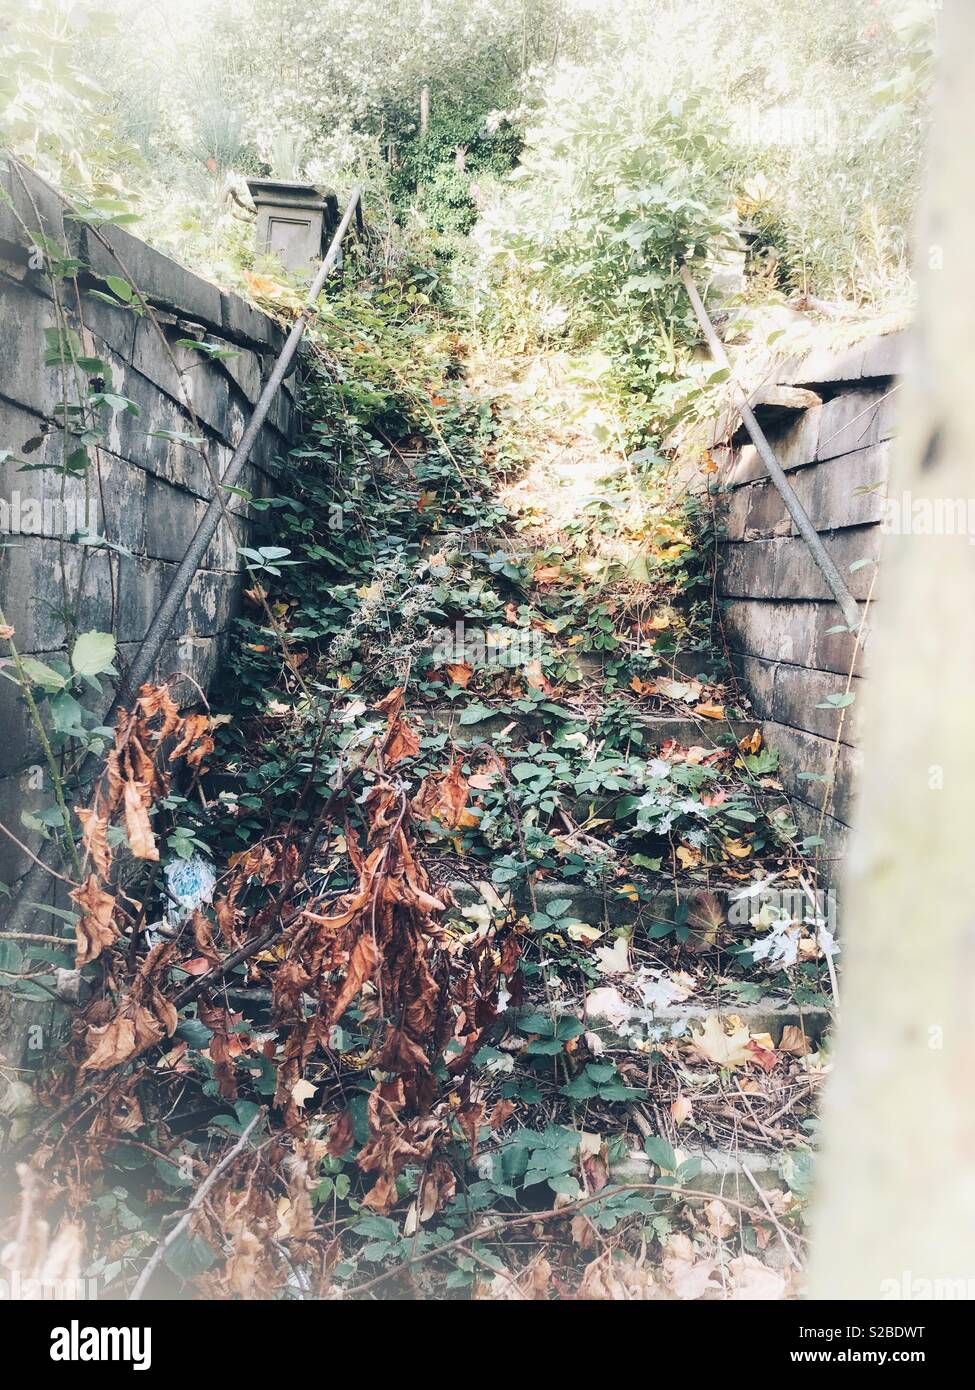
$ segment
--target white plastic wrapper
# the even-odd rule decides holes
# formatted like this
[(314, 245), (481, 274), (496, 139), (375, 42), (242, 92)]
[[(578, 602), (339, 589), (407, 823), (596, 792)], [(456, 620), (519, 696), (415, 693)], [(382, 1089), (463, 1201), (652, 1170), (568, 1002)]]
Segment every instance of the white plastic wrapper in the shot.
[(175, 860), (165, 866), (164, 873), (169, 892), (176, 901), (170, 901), (167, 911), (167, 920), (170, 927), (175, 928), (181, 925), (196, 909), (209, 904), (212, 900), (215, 884), (215, 875), (211, 862), (199, 855), (194, 855), (190, 860)]

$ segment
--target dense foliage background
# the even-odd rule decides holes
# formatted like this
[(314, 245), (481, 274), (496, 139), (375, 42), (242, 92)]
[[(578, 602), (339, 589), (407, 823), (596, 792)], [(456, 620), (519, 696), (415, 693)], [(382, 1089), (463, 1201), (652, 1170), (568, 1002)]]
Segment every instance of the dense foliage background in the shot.
[(629, 325), (633, 278), (626, 252), (647, 259), (631, 223), (661, 201), (670, 179), (691, 175), (700, 218), (737, 211), (774, 262), (772, 281), (780, 287), (883, 301), (904, 297), (911, 205), (903, 193), (917, 182), (934, 9), (922, 0), (791, 0), (759, 10), (745, 0), (702, 0), (693, 7), (667, 0), (397, 0), (336, 0), (326, 14), (300, 0), (174, 0), (159, 8), (128, 0), (65, 4), (62, 0), (3, 0), (0, 32), (6, 101), (0, 134), (16, 152), (65, 184), (132, 196), (143, 211), (143, 233), (217, 275), (231, 275), (247, 244), (227, 188), (247, 173), (270, 172), (339, 186), (364, 173), (404, 226), (419, 221), (449, 235), (467, 231), (485, 210), (480, 304), (505, 315), (515, 314), (503, 251), (536, 247), (528, 287), (533, 331), (547, 333), (613, 305)]

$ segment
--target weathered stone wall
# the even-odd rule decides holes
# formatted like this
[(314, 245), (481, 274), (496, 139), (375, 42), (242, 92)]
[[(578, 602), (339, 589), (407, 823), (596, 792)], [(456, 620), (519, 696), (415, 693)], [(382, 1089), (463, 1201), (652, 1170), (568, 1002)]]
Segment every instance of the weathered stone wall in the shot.
[[(854, 802), (860, 731), (858, 700), (844, 710), (828, 707), (828, 697), (844, 694), (852, 663), (854, 695), (861, 688), (869, 652), (858, 652), (805, 542), (801, 539), (753, 447), (733, 418), (719, 422), (713, 438), (726, 540), (722, 547), (718, 584), (732, 660), (762, 725), (767, 743), (780, 751), (780, 778), (806, 834), (816, 832), (826, 797), (823, 830), (829, 859), (843, 855)], [(904, 332), (877, 337), (837, 355), (814, 353), (801, 361), (783, 364), (773, 383), (811, 390), (821, 402), (796, 411), (756, 404), (756, 410), (782, 466), (840, 572), (858, 600), (882, 601), (879, 561), (889, 459), (896, 419), (897, 383), (905, 345)], [(754, 399), (776, 398), (766, 387)]]
[[(115, 633), (122, 668), (141, 640), (213, 492), (210, 477), (197, 448), (158, 434), (169, 430), (203, 438), (212, 469), (222, 473), (283, 337), (275, 324), (241, 299), (202, 279), (115, 226), (101, 229), (110, 251), (91, 227), (70, 218), (57, 194), (38, 178), (0, 167), (0, 503), (0, 542), (0, 600), (21, 651), (47, 661), (65, 651), (68, 632), (96, 629)], [(238, 545), (247, 543), (252, 522), (246, 503), (232, 495), (227, 498), (234, 524), (221, 523), (159, 664), (159, 673), (183, 672), (205, 688), (218, 668), (240, 593)], [(135, 402), (139, 413), (101, 411), (108, 428), (84, 478), (63, 480), (63, 402), (78, 400), (77, 387), (55, 366), (44, 366), (45, 334), (59, 315), (77, 333), (85, 355), (102, 359), (111, 370), (105, 389)], [(50, 804), (50, 790), (35, 771), (39, 751), (15, 682), (0, 679), (0, 819), (25, 839), (20, 812)], [(256, 496), (271, 492), (275, 463), (289, 448), (295, 419), (294, 397), (288, 384), (274, 403), (240, 484)], [(91, 269), (80, 274), (80, 296), (69, 279), (60, 281), (57, 307), (51, 283), (31, 252), (41, 233)], [(166, 343), (149, 317), (98, 299), (106, 276), (120, 276), (136, 284), (152, 304)], [(0, 881), (12, 882), (25, 864), (5, 838), (0, 841)], [(79, 545), (68, 540), (87, 520), (93, 530), (128, 553)], [(219, 361), (175, 344), (179, 339), (202, 338), (238, 354)], [(55, 465), (51, 471), (23, 471), (23, 463)], [(185, 404), (187, 392), (198, 420), (195, 425)]]

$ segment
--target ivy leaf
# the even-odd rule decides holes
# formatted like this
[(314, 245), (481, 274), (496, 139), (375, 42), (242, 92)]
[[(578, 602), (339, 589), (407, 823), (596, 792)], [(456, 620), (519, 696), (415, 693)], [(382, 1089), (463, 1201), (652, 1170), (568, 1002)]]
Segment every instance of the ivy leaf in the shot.
[(135, 299), (135, 294), (129, 282), (123, 278), (109, 274), (105, 278), (105, 282), (116, 297), (128, 305)]
[(662, 1171), (670, 1173), (675, 1173), (678, 1167), (676, 1156), (672, 1147), (663, 1137), (651, 1135), (644, 1140), (644, 1149), (651, 1161)]
[(51, 667), (35, 658), (27, 656), (21, 659), (22, 668), (31, 682), (49, 693), (55, 693), (63, 689), (67, 684), (67, 679)]
[(113, 663), (116, 655), (116, 643), (113, 634), (93, 630), (79, 635), (71, 654), (71, 664), (75, 673), (86, 678), (108, 673), (114, 673)]

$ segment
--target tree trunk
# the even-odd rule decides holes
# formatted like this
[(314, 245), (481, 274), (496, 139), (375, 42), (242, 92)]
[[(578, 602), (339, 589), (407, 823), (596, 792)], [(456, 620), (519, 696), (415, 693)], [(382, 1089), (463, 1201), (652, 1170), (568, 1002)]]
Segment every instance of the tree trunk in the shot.
[[(808, 1293), (814, 1298), (943, 1297), (949, 1287), (975, 1297), (975, 917), (971, 809), (975, 772), (972, 702), (975, 680), (975, 535), (886, 535), (879, 600), (873, 615), (864, 769), (855, 831), (839, 905), (843, 932), (843, 995), (833, 1075), (827, 1086)], [(975, 124), (975, 87), (970, 74), (975, 45), (975, 4), (951, 0), (944, 6), (940, 76), (917, 258), (920, 305), (911, 366), (900, 394), (901, 431), (891, 478), (891, 497), (900, 503), (908, 492), (915, 509), (975, 496), (972, 402), (975, 379), (975, 192), (968, 135)]]

